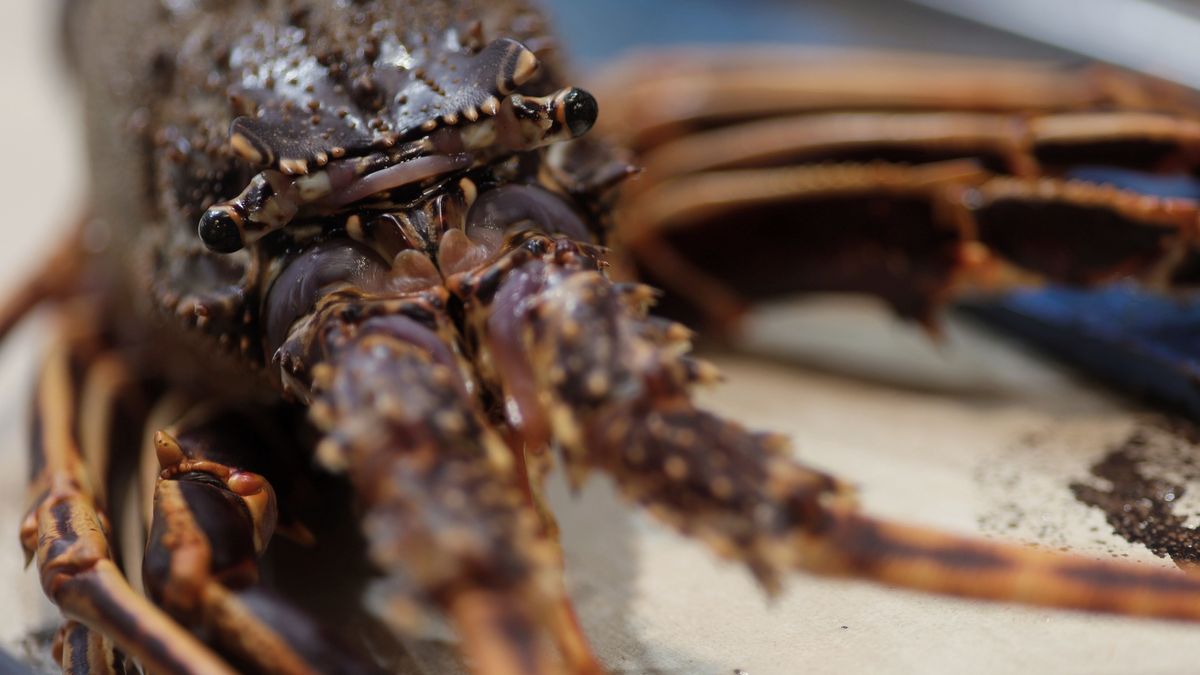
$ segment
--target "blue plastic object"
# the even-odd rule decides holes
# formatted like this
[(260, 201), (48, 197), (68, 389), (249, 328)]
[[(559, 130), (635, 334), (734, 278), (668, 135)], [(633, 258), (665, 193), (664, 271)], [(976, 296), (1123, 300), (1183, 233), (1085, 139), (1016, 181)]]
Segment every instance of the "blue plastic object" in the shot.
[(1060, 359), (1108, 381), (1128, 393), (1146, 398), (1196, 419), (1200, 419), (1200, 303), (1151, 295), (1129, 287), (1120, 287), (1101, 291), (1058, 289), (1014, 294), (998, 302), (963, 306), (962, 311), (1016, 336)]

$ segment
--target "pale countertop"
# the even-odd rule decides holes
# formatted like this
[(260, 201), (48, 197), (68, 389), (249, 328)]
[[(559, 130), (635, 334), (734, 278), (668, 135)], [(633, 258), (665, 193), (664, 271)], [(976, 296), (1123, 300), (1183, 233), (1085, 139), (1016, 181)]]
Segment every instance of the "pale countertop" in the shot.
[[(1126, 554), (1149, 564), (1169, 565), (1111, 534), (1100, 513), (1075, 501), (1067, 486), (1134, 429), (1153, 423), (1145, 411), (977, 329), (952, 322), (940, 346), (862, 302), (813, 302), (763, 313), (757, 320), (753, 346), (766, 356), (714, 355), (729, 383), (701, 396), (708, 405), (751, 426), (789, 433), (799, 456), (858, 484), (867, 511), (989, 537), (1003, 537), (1101, 556)], [(556, 486), (574, 595), (596, 647), (614, 672), (713, 675), (869, 672), (876, 673), (1184, 673), (1200, 662), (1200, 628), (941, 599), (854, 583), (796, 577), (781, 598), (769, 604), (743, 570), (716, 562), (705, 552), (616, 503), (605, 481), (596, 479), (577, 500)], [(75, 124), (61, 102), (58, 78), (50, 64), (48, 3), (11, 2), (0, 35), (6, 102), (0, 111), (7, 146), (2, 171), (6, 222), (0, 232), (0, 279), (11, 281), (30, 268), (84, 200)], [(33, 573), (23, 570), (16, 530), (23, 500), (25, 395), (44, 327), (34, 321), (0, 355), (0, 386), (8, 393), (0, 413), (5, 438), (0, 463), (0, 646), (19, 654), (30, 630), (54, 625)], [(427, 664), (426, 673), (445, 672)]]

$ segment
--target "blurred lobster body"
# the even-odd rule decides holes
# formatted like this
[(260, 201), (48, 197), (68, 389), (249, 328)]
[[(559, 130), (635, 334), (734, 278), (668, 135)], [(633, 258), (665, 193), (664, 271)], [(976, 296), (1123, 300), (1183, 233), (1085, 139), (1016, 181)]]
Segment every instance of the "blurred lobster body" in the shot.
[[(354, 490), (370, 564), (384, 577), (372, 606), (399, 633), (430, 612), (452, 620), (474, 671), (487, 675), (601, 673), (563, 588), (555, 522), (540, 491), (556, 452), (574, 483), (603, 471), (627, 498), (722, 556), (743, 562), (769, 592), (792, 570), (860, 577), (934, 592), (1177, 619), (1200, 620), (1200, 580), (1169, 572), (976, 541), (863, 516), (844, 482), (794, 460), (778, 435), (754, 432), (694, 405), (692, 388), (718, 380), (714, 367), (689, 355), (690, 330), (650, 314), (656, 291), (609, 278), (606, 240), (618, 185), (636, 172), (620, 153), (585, 136), (599, 115), (596, 99), (565, 81), (542, 17), (522, 2), (402, 2), (398, 0), (100, 0), (74, 3), (66, 19), (69, 50), (84, 92), (95, 206), (83, 234), (0, 314), (0, 333), (40, 300), (59, 301), (59, 331), (38, 382), (29, 511), (20, 531), (27, 556), (36, 556), (44, 590), (66, 613), (62, 664), (108, 672), (124, 652), (159, 673), (375, 671), (259, 584), (258, 562), (277, 527), (304, 540), (290, 485), (312, 458)], [(1196, 208), (1040, 180), (1026, 147), (998, 134), (1018, 170), (1000, 184), (973, 156), (991, 134), (950, 146), (951, 164), (786, 169), (787, 177), (713, 169), (760, 161), (718, 156), (649, 174), (625, 211), (659, 216), (626, 220), (618, 230), (646, 270), (705, 306), (717, 322), (737, 314), (729, 294), (693, 267), (732, 261), (730, 280), (812, 266), (813, 273), (886, 269), (889, 289), (919, 298), (907, 313), (923, 317), (954, 291), (1024, 280), (1022, 256), (978, 237), (968, 218), (942, 218), (983, 195), (1029, 208), (1109, 214), (1100, 220), (1137, 246), (1063, 269), (1037, 255), (1030, 271), (1092, 283), (1127, 273), (1173, 280), (1196, 239)], [(611, 94), (628, 133), (648, 135), (658, 121), (683, 132), (684, 155), (706, 154), (687, 142), (694, 132), (761, 113), (723, 115), (717, 103), (764, 105), (794, 73), (757, 62), (697, 60), (701, 73), (680, 72), (675, 94), (696, 86), (714, 96), (675, 97), (649, 73), (636, 71)], [(149, 486), (143, 576), (149, 599), (129, 589), (111, 551), (105, 497), (113, 413), (126, 390), (156, 403), (143, 415), (142, 475)], [(795, 207), (813, 201), (834, 236), (815, 249), (811, 237), (750, 237), (743, 224), (791, 225)], [(685, 247), (659, 239), (665, 231), (695, 233), (710, 254), (679, 262)], [(835, 78), (842, 92), (895, 96), (895, 83)], [(865, 151), (894, 146), (893, 125), (867, 119)], [(866, 196), (865, 226), (839, 229), (840, 213)], [(690, 103), (702, 102), (697, 119), (657, 119)], [(781, 292), (811, 290), (807, 276), (783, 275)], [(1077, 242), (1050, 232), (1051, 262)], [(840, 290), (876, 290), (852, 275), (833, 278)], [(1191, 149), (1193, 124), (1166, 125)], [(753, 266), (737, 264), (737, 247), (760, 251)], [(925, 103), (946, 106), (963, 97), (941, 90)], [(702, 182), (662, 196), (694, 169)], [(300, 404), (314, 429), (305, 428), (283, 401)], [(799, 152), (783, 158), (810, 157), (808, 134), (800, 134)], [(901, 144), (919, 145), (936, 134), (905, 134)], [(729, 82), (753, 95), (721, 97)], [(898, 219), (897, 203), (921, 216)]]

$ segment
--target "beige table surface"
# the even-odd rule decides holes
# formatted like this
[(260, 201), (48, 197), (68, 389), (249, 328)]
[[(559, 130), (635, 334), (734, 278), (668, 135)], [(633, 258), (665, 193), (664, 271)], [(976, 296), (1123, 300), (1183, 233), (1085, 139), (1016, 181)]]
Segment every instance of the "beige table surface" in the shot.
[[(1112, 535), (1100, 513), (1076, 502), (1066, 486), (1087, 476), (1089, 466), (1137, 428), (1155, 425), (1148, 415), (1049, 364), (972, 328), (951, 323), (946, 341), (938, 347), (866, 304), (813, 302), (777, 309), (757, 318), (753, 347), (787, 359), (716, 354), (730, 383), (702, 396), (710, 406), (754, 426), (788, 432), (800, 457), (857, 482), (867, 510), (959, 531), (1073, 549), (1101, 557), (1117, 554), (1160, 566), (1168, 564)], [(1200, 670), (1200, 628), (945, 600), (847, 582), (796, 578), (782, 597), (769, 605), (743, 570), (715, 562), (705, 552), (616, 503), (606, 482), (596, 479), (577, 500), (557, 486), (554, 497), (561, 508), (573, 592), (597, 648), (616, 673), (787, 675), (793, 673), (1185, 673)], [(49, 7), (53, 2), (7, 2), (0, 37), (5, 95), (0, 110), (4, 150), (0, 173), (5, 222), (0, 226), (0, 280), (7, 282), (27, 271), (84, 199), (75, 128), (51, 61)], [(43, 328), (28, 324), (0, 356), (0, 435), (0, 646), (20, 654), (30, 630), (52, 626), (54, 613), (41, 597), (33, 573), (23, 570), (16, 537), (24, 476), (24, 397)], [(425, 664), (425, 673), (445, 673), (443, 666)]]

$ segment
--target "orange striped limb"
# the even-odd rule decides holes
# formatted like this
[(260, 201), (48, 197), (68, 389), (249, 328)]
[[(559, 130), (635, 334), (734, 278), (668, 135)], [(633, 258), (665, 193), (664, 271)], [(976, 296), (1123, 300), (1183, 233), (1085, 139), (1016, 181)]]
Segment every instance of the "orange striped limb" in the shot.
[(1123, 615), (1187, 621), (1200, 621), (1200, 576), (1182, 571), (1089, 558), (1034, 548), (1003, 544), (947, 534), (943, 532), (870, 518), (844, 509), (832, 509), (826, 513), (823, 524), (800, 545), (800, 567), (820, 574), (864, 578), (895, 586), (954, 596)]
[(931, 322), (941, 306), (964, 295), (1033, 286), (1049, 281), (1089, 286), (1131, 277), (1156, 288), (1190, 285), (1200, 231), (1200, 204), (1188, 199), (1159, 198), (1076, 180), (995, 176), (970, 159), (910, 166), (887, 163), (797, 166), (700, 172), (666, 180), (624, 203), (619, 236), (627, 243), (641, 271), (721, 328), (756, 301), (803, 292), (861, 292), (882, 298), (903, 315)]
[[(966, 294), (1001, 291), (1048, 282), (1088, 285), (1130, 278), (1157, 288), (1195, 285), (1200, 182), (1192, 178), (1200, 164), (1200, 96), (1156, 80), (1105, 68), (1067, 69), (1048, 64), (922, 55), (777, 49), (670, 51), (612, 69), (599, 87), (606, 104), (602, 130), (635, 148), (646, 171), (624, 187), (617, 212), (617, 239), (629, 249), (640, 276), (668, 290), (668, 307), (680, 315), (729, 332), (745, 309), (759, 301), (806, 292), (853, 292), (878, 296), (903, 315), (932, 325), (939, 307)], [(1136, 191), (1155, 189), (1180, 197), (1155, 197)], [(1117, 175), (1135, 190), (1109, 187)]]
[[(530, 510), (536, 514), (540, 524), (540, 536), (551, 546), (557, 558), (556, 565), (561, 568), (565, 562), (560, 539), (560, 526), (545, 493), (545, 480), (553, 466), (551, 448), (542, 440), (540, 444), (533, 438), (527, 438), (509, 426), (506, 439), (514, 460), (514, 477), (518, 484)], [(551, 622), (554, 627), (554, 636), (570, 672), (579, 675), (599, 674), (603, 671), (592, 650), (573, 604), (566, 591), (565, 580), (560, 576), (557, 582), (561, 587), (556, 594)]]
[(75, 621), (66, 621), (56, 636), (53, 648), (55, 659), (61, 666), (64, 675), (125, 675), (128, 671), (123, 655), (116, 651), (108, 638)]
[(569, 599), (563, 595), (540, 621), (549, 624), (552, 636), (561, 654), (561, 660), (543, 653), (513, 648), (522, 643), (539, 640), (538, 635), (521, 633), (529, 624), (528, 617), (522, 616), (522, 610), (502, 594), (472, 590), (456, 594), (449, 603), (448, 614), (462, 633), (463, 649), (475, 671), (489, 675), (528, 675), (532, 673), (562, 673), (570, 675), (602, 675), (606, 672), (593, 653)]
[[(102, 353), (92, 358), (78, 392), (78, 428), (79, 444), (99, 510), (103, 513), (107, 508), (106, 487), (115, 427), (121, 415), (116, 408), (137, 408), (137, 391), (124, 361), (113, 353)], [(55, 644), (55, 658), (62, 666), (64, 673), (124, 675), (130, 665), (108, 637), (76, 621), (67, 620), (57, 634)]]
[(44, 361), (36, 390), (32, 444), (33, 475), (30, 487), (31, 504), (21, 528), (21, 540), (28, 557), (36, 558), (44, 591), (64, 614), (111, 640), (114, 646), (156, 672), (171, 674), (233, 673), (219, 658), (150, 603), (132, 591), (111, 558), (109, 521), (100, 507), (98, 493), (80, 447), (79, 384), (75, 372), (87, 373), (99, 347), (87, 330), (88, 323), (64, 312), (58, 317), (57, 336)]
[(86, 257), (81, 240), (85, 223), (80, 225), (59, 243), (51, 253), (31, 275), (18, 284), (15, 289), (6, 294), (0, 305), (0, 340), (4, 339), (25, 317), (39, 305), (47, 301), (66, 297), (77, 285)]
[(638, 152), (690, 133), (747, 120), (845, 110), (912, 112), (935, 111), (982, 111), (1013, 114), (1041, 114), (1095, 110), (1167, 113), (1195, 118), (1200, 106), (1200, 96), (1185, 87), (1103, 66), (1072, 68), (1037, 61), (938, 55), (914, 52), (782, 47), (721, 49), (709, 46), (637, 54), (608, 68), (591, 89), (604, 104), (598, 130), (614, 135)]
[(237, 663), (252, 665), (260, 671), (292, 675), (368, 675), (379, 672), (370, 662), (345, 648), (320, 625), (259, 586), (259, 560), (276, 529), (279, 511), (275, 489), (259, 471), (282, 471), (287, 468), (278, 455), (296, 448), (274, 448), (275, 439), (262, 435), (248, 417), (213, 406), (196, 406), (164, 430), (154, 433), (153, 443), (160, 470), (155, 484), (150, 532), (143, 561), (143, 578), (150, 596), (181, 623), (212, 636), (217, 647)]
[(1080, 112), (1051, 114), (1026, 118), (987, 112), (860, 112), (855, 110), (766, 119), (700, 132), (648, 149), (641, 159), (646, 167), (639, 180), (630, 183), (626, 193), (634, 194), (667, 178), (703, 172), (745, 168), (762, 168), (806, 164), (853, 163), (875, 160), (915, 165), (973, 156), (993, 172), (1029, 178), (1060, 175), (1066, 168), (1100, 160), (1104, 165), (1155, 171), (1190, 170), (1200, 161), (1200, 121), (1161, 113), (1139, 112)]
[(881, 520), (857, 512), (850, 492), (834, 478), (792, 461), (781, 438), (751, 433), (681, 401), (658, 401), (643, 410), (641, 418), (622, 425), (614, 418), (628, 414), (629, 410), (597, 415), (593, 423), (584, 423), (585, 441), (594, 466), (612, 474), (626, 497), (642, 505), (662, 521), (704, 543), (721, 556), (745, 563), (771, 593), (781, 587), (783, 574), (793, 570), (868, 580), (899, 587), (947, 595), (1060, 608), (1188, 621), (1200, 621), (1200, 577), (1182, 571), (1101, 560), (954, 535), (927, 528)]

